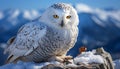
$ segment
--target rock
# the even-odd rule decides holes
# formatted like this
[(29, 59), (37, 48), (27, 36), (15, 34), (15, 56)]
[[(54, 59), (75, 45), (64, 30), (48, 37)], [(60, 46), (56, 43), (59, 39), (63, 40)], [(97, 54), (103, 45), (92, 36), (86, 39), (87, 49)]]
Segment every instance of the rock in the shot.
[(104, 69), (114, 69), (114, 67), (111, 55), (102, 48), (98, 48), (97, 50), (96, 48), (96, 54), (101, 55), (105, 60), (104, 66), (105, 65), (107, 65), (103, 67), (108, 67)]
[(44, 69), (114, 69), (113, 63), (111, 55), (102, 48), (98, 48), (97, 50), (96, 48), (96, 53), (94, 54), (101, 55), (103, 57), (104, 61), (105, 62), (101, 64), (99, 63), (91, 63), (87, 64), (81, 63), (76, 65), (74, 62), (70, 64), (63, 63), (62, 65), (58, 64), (60, 65), (51, 64), (47, 65), (41, 68)]

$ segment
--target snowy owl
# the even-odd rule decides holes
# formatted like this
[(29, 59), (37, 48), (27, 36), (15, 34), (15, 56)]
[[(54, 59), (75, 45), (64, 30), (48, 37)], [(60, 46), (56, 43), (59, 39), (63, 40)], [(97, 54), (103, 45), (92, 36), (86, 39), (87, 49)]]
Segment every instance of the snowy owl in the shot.
[(8, 46), (9, 45), (5, 50), (4, 53), (8, 53), (9, 55), (7, 61), (6, 61), (7, 63), (14, 62), (16, 63), (19, 60), (28, 62), (29, 61), (37, 62), (48, 61), (61, 61), (70, 56), (66, 56), (66, 54), (75, 44), (77, 40), (78, 32), (78, 25), (79, 21), (78, 16), (76, 11), (71, 5), (64, 3), (58, 3), (51, 5), (41, 16), (38, 20), (28, 23), (22, 26), (19, 30), (16, 36), (16, 37), (11, 38), (8, 42)]

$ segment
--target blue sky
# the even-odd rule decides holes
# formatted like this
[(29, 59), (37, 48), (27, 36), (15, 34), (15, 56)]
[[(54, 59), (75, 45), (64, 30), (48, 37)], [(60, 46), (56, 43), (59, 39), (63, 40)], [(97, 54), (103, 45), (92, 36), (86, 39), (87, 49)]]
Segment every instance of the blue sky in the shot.
[(46, 8), (52, 4), (55, 3), (60, 2), (71, 3), (73, 5), (80, 3), (84, 3), (92, 7), (104, 8), (111, 7), (118, 9), (120, 9), (120, 1), (118, 0), (0, 0), (0, 9), (3, 9), (1, 10), (6, 9), (11, 9), (9, 8), (18, 9), (35, 9)]

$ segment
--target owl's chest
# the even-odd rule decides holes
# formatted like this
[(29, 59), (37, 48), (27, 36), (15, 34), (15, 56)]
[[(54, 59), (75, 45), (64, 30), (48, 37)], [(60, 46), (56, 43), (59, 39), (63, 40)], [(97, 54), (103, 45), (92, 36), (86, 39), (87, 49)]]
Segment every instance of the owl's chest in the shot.
[(56, 43), (60, 43), (61, 46), (66, 45), (70, 43), (72, 38), (73, 37), (71, 32), (69, 31), (60, 31), (62, 32), (56, 31), (58, 32), (54, 32), (53, 36), (54, 37), (50, 39), (53, 39)]
[(51, 44), (50, 42), (51, 47), (57, 48), (56, 49), (57, 51), (61, 50), (59, 51), (69, 49), (71, 43), (74, 36), (73, 37), (73, 33), (70, 32), (72, 31), (54, 31), (54, 33), (51, 33), (52, 38), (51, 36), (50, 39)]
[(61, 55), (70, 49), (73, 45), (72, 43), (74, 43), (72, 42), (76, 40), (72, 38), (75, 38), (73, 34), (70, 30), (66, 31), (67, 30), (63, 31), (60, 31), (56, 30), (58, 31), (54, 30), (50, 30), (50, 28), (48, 32), (47, 30), (46, 36), (43, 38), (42, 39), (40, 44), (42, 45), (40, 45), (42, 50), (43, 48), (45, 52), (49, 50), (49, 52), (48, 53), (52, 55)]

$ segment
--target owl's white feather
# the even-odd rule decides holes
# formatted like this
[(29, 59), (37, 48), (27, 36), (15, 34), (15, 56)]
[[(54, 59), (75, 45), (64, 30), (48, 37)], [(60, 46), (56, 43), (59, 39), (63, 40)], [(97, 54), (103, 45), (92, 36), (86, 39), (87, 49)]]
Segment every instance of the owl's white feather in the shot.
[(35, 49), (39, 46), (38, 43), (38, 42), (46, 33), (46, 28), (43, 24), (42, 26), (42, 23), (38, 24), (40, 23), (34, 24), (36, 23), (29, 23), (21, 27), (21, 29), (18, 33), (18, 35), (17, 35), (15, 40), (5, 51), (5, 52), (9, 52), (11, 54), (18, 56), (24, 56), (29, 54)]
[(56, 3), (58, 4), (54, 4), (47, 9), (42, 15), (39, 20), (34, 20), (34, 22), (29, 23), (22, 26), (19, 30), (16, 37), (14, 39), (10, 39), (10, 41), (8, 41), (9, 45), (8, 48), (6, 48), (4, 52), (7, 53), (9, 53), (9, 57), (8, 58), (7, 63), (11, 62), (15, 62), (19, 60), (26, 61), (32, 61), (37, 62), (44, 61), (48, 61), (50, 57), (51, 58), (57, 56), (65, 56), (67, 52), (70, 49), (74, 46), (76, 41), (77, 41), (78, 32), (78, 28), (77, 26), (79, 21), (77, 13), (73, 7), (71, 5), (63, 3)]

